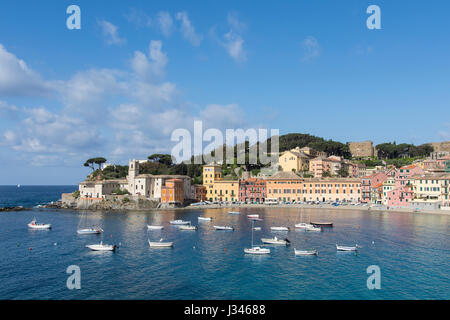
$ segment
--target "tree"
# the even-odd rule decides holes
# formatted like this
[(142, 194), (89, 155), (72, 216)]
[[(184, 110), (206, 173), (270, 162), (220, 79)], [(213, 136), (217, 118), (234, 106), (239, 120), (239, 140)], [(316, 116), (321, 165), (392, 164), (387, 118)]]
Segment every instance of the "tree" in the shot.
[(84, 164), (85, 167), (90, 167), (94, 172), (95, 170), (95, 164), (97, 164), (99, 166), (98, 169), (101, 170), (101, 165), (107, 161), (105, 158), (101, 157), (97, 157), (95, 158), (91, 158), (87, 160), (86, 161)]
[(341, 177), (348, 177), (349, 175), (348, 170), (345, 169), (347, 168), (341, 167), (337, 172), (337, 174)]
[(163, 164), (167, 166), (172, 166), (173, 164), (173, 159), (171, 155), (167, 154), (155, 154), (148, 156), (148, 159), (153, 162), (157, 162)]
[(331, 173), (328, 171), (324, 171), (322, 175), (322, 177), (331, 177)]

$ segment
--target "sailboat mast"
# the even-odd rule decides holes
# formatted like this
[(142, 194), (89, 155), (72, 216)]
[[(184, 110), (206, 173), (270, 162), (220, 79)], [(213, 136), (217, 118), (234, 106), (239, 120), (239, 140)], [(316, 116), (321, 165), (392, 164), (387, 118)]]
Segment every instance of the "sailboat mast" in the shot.
[(253, 247), (253, 239), (254, 225), (254, 220), (252, 220), (252, 249)]

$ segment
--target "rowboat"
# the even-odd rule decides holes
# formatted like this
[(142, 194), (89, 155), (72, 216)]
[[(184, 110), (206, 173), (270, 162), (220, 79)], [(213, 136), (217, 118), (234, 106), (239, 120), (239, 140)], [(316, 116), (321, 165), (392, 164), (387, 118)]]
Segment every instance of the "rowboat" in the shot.
[(263, 238), (260, 240), (264, 243), (268, 244), (283, 245), (290, 245), (290, 241), (287, 238), (283, 240), (284, 239), (279, 239), (276, 237), (272, 238)]
[(34, 229), (51, 229), (51, 224), (38, 223), (36, 222), (36, 218), (34, 218), (28, 225), (29, 228)]
[(246, 217), (250, 218), (259, 218), (259, 215), (257, 214), (251, 214)]
[(118, 247), (115, 245), (107, 245), (100, 242), (100, 244), (85, 245), (87, 246), (86, 247), (94, 251), (116, 251), (114, 250)]
[(208, 217), (198, 217), (198, 220), (203, 221), (211, 221), (212, 218)]
[(197, 230), (197, 226), (187, 225), (182, 225), (178, 228), (181, 230)]
[(177, 225), (185, 225), (190, 224), (190, 221), (178, 220), (174, 220), (170, 221), (170, 224)]
[(311, 224), (305, 223), (297, 223), (296, 225), (295, 223), (295, 228), (300, 229), (304, 229), (312, 227), (315, 227)]
[(289, 228), (288, 227), (270, 227), (271, 231), (287, 231), (285, 232), (289, 231)]
[(336, 244), (336, 249), (339, 251), (357, 251), (359, 247), (356, 243), (356, 245), (351, 247), (347, 246), (340, 246)]
[(233, 227), (225, 226), (215, 226), (213, 227), (217, 230), (229, 230), (233, 231), (234, 229)]
[(309, 223), (315, 226), (326, 227), (333, 227), (333, 223), (331, 222), (311, 222)]
[(312, 231), (319, 232), (323, 230), (319, 227), (317, 227), (311, 226), (313, 227), (308, 227), (304, 229), (307, 231)]
[(153, 242), (149, 240), (148, 241), (150, 247), (157, 247), (161, 248), (166, 247), (173, 247), (173, 242), (162, 242), (163, 239), (159, 239), (161, 240), (157, 242)]
[(244, 251), (245, 253), (250, 254), (259, 255), (266, 254), (270, 254), (270, 249), (258, 247), (254, 247), (250, 248), (245, 248)]
[(165, 227), (162, 226), (154, 225), (147, 225), (148, 230), (161, 230)]
[(241, 213), (237, 211), (230, 211), (227, 213), (234, 215), (238, 215)]
[(103, 229), (100, 227), (93, 227), (89, 228), (79, 229), (78, 228), (77, 233), (81, 235), (94, 234), (99, 234), (103, 232)]
[(318, 255), (318, 251), (316, 250), (300, 250), (294, 249), (295, 256), (296, 255)]

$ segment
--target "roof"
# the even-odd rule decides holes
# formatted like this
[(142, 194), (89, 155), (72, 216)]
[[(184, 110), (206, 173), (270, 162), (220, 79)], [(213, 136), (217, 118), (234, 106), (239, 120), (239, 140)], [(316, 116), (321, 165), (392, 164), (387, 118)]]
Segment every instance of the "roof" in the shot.
[(283, 179), (290, 179), (290, 180), (294, 179), (298, 180), (302, 180), (302, 178), (298, 176), (298, 175), (291, 171), (280, 171), (269, 177), (267, 177), (268, 180)]

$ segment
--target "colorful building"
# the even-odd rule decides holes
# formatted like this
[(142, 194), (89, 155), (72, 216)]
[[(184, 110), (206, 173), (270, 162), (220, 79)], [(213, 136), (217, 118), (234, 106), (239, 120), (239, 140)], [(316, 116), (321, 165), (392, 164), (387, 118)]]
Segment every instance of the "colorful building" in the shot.
[(293, 172), (278, 172), (270, 177), (266, 178), (266, 184), (267, 194), (266, 199), (275, 199), (280, 202), (288, 202), (299, 201), (297, 195), (302, 189), (302, 183), (303, 179)]
[[(383, 191), (382, 184), (387, 180), (388, 176), (383, 172), (379, 172), (371, 175), (370, 176), (366, 176), (362, 178), (361, 190), (362, 194), (361, 198), (361, 202), (368, 203), (373, 203), (382, 202), (382, 197)], [(379, 196), (378, 196), (381, 191), (381, 200)]]
[(176, 204), (182, 204), (184, 201), (184, 185), (183, 180), (179, 179), (169, 179), (165, 181), (165, 185), (161, 188), (161, 202), (163, 203)]
[(407, 185), (406, 186), (402, 186), (398, 188), (396, 188), (387, 192), (386, 198), (386, 202), (385, 204), (389, 207), (409, 207), (411, 203), (411, 202), (414, 198), (414, 194), (411, 186)]
[(309, 167), (309, 161), (312, 157), (305, 153), (294, 149), (285, 152), (281, 154), (278, 160), (278, 164), (281, 168), (282, 171), (295, 171), (293, 172), (307, 171)]
[(246, 180), (239, 180), (239, 201), (249, 203), (264, 203), (266, 196), (266, 180), (254, 178), (250, 178)]
[(205, 186), (201, 185), (196, 185), (192, 186), (194, 187), (195, 200), (199, 201), (197, 202), (202, 202), (207, 200), (207, 191)]
[(221, 166), (216, 164), (212, 164), (203, 166), (203, 184), (206, 189), (206, 199), (210, 201), (222, 201), (229, 202), (238, 201), (239, 197), (239, 180), (226, 180), (222, 178)]

